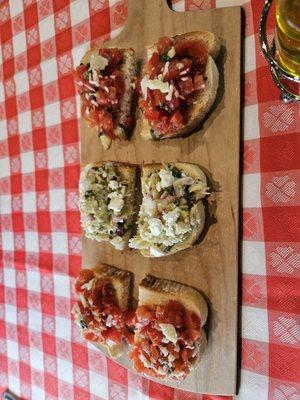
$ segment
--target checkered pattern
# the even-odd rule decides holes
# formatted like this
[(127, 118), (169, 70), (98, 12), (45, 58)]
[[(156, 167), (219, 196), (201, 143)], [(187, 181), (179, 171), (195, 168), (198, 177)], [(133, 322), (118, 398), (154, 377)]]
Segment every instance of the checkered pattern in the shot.
[[(74, 278), (79, 271), (81, 249), (77, 185), (79, 171), (78, 106), (71, 70), (91, 44), (116, 35), (127, 17), (126, 1), (106, 0), (13, 0), (0, 2), (0, 232), (0, 389), (8, 388), (25, 399), (41, 399), (178, 400), (204, 400), (223, 399), (216, 396), (190, 394), (151, 382), (127, 371), (101, 355), (90, 345), (82, 341), (70, 315)], [(173, 2), (176, 10), (217, 7), (242, 4), (246, 16), (244, 94), (244, 109), (243, 239), (242, 248), (243, 265), (242, 330), (242, 364), (240, 393), (235, 400), (297, 400), (300, 395), (300, 327), (299, 323), (300, 227), (300, 179), (299, 175), (300, 153), (300, 129), (299, 106), (295, 104), (281, 104), (267, 66), (259, 50), (258, 24), (262, 1), (232, 0), (186, 0)], [(274, 25), (268, 29), (271, 36), (274, 32)]]

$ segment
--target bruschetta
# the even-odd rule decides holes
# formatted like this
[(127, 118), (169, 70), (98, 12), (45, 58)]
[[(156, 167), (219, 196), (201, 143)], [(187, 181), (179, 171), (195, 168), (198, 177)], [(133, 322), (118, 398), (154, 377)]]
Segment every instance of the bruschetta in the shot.
[(137, 64), (133, 49), (103, 48), (93, 48), (86, 53), (82, 59), (80, 64), (73, 72), (74, 78), (81, 101), (81, 115), (87, 122), (90, 127), (95, 127), (102, 143), (105, 148), (109, 148), (114, 139), (127, 139), (131, 129), (133, 96), (134, 92), (132, 83), (136, 75), (136, 68)]
[(133, 330), (127, 325), (127, 321), (134, 312), (129, 310), (131, 303), (132, 275), (129, 271), (122, 270), (105, 264), (93, 269), (82, 269), (79, 274), (75, 282), (75, 288), (77, 299), (72, 311), (74, 316), (75, 322), (79, 325), (81, 332), (83, 338), (107, 349), (111, 357), (120, 357), (125, 351), (128, 344), (133, 344)]
[(141, 97), (139, 103), (143, 117), (143, 122), (141, 134), (145, 139), (162, 139), (179, 137), (192, 133), (213, 105), (216, 97), (219, 81), (219, 75), (215, 60), (219, 53), (220, 47), (220, 42), (217, 36), (210, 32), (193, 32), (175, 36), (174, 38), (165, 37), (160, 38), (156, 44), (148, 47), (148, 59), (143, 67), (143, 76), (140, 82), (140, 91)]
[(136, 167), (132, 165), (119, 163), (103, 162), (101, 163), (94, 163), (86, 165), (81, 172), (79, 186), (79, 205), (81, 216), (81, 223), (86, 237), (95, 240), (99, 242), (106, 241), (110, 243), (118, 250), (123, 250), (127, 244), (130, 237), (133, 223), (134, 203), (136, 172)]
[(189, 373), (195, 368), (200, 361), (206, 346), (206, 335), (203, 327), (206, 322), (208, 311), (207, 304), (203, 296), (197, 290), (183, 284), (147, 275), (139, 285), (139, 301), (135, 319), (135, 333), (133, 349), (130, 354), (136, 371), (145, 375), (165, 380), (184, 380)]

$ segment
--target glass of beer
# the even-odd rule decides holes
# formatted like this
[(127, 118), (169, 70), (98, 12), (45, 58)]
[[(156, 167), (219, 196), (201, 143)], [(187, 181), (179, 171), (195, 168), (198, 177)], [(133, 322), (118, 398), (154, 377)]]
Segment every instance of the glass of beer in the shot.
[(276, 33), (275, 37), (276, 49), (276, 58), (281, 67), (297, 78), (300, 78), (300, 0), (276, 0)]

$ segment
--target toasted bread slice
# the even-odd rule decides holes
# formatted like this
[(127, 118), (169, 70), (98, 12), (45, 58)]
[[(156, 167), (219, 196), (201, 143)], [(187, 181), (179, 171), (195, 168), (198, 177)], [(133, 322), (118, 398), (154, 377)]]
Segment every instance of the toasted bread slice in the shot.
[[(120, 103), (120, 108), (117, 119), (117, 125), (114, 130), (114, 133), (117, 138), (124, 140), (128, 138), (130, 132), (125, 128), (127, 119), (130, 118), (133, 113), (133, 100), (134, 90), (132, 84), (132, 82), (136, 75), (137, 71), (137, 61), (134, 50), (130, 48), (119, 49), (123, 56), (123, 61), (119, 70), (124, 74), (125, 91), (124, 95)], [(93, 54), (97, 54), (99, 49), (98, 47), (95, 47), (86, 52), (81, 61), (84, 64), (88, 64), (90, 59)], [(105, 149), (109, 148), (112, 142), (111, 138), (105, 135), (100, 135), (100, 139)]]
[[(116, 297), (118, 305), (123, 312), (127, 311), (131, 305), (132, 293), (132, 283), (133, 275), (131, 272), (124, 270), (105, 264), (102, 264), (92, 269), (95, 275), (95, 278), (100, 280), (104, 278), (109, 280), (115, 290)], [(127, 347), (126, 343), (123, 341), (120, 345), (115, 345), (106, 343), (96, 344), (100, 349), (102, 348), (106, 349), (111, 357), (115, 358), (119, 357), (126, 351)], [(74, 305), (73, 312), (75, 316), (75, 321), (80, 324), (80, 320), (84, 319), (81, 315), (79, 309)]]
[[(159, 253), (154, 254), (150, 247), (148, 248), (140, 248), (141, 254), (146, 257), (160, 257), (170, 255), (190, 247), (197, 241), (205, 225), (205, 208), (201, 199), (208, 194), (207, 180), (205, 174), (198, 165), (187, 163), (174, 163), (167, 166), (170, 168), (176, 168), (182, 173), (198, 182), (198, 188), (194, 191), (195, 197), (193, 204), (189, 211), (189, 216), (192, 228), (188, 235), (185, 235), (183, 240), (176, 243), (167, 251), (162, 251)], [(151, 175), (152, 174), (162, 169), (165, 165), (157, 163), (158, 164), (153, 164), (143, 165), (142, 170), (142, 191), (144, 199), (147, 196), (149, 191), (147, 182)], [(139, 225), (143, 224), (144, 216), (140, 214), (138, 221), (138, 227), (137, 238), (140, 234), (139, 229)], [(131, 247), (136, 248), (133, 244)]]
[[(131, 235), (133, 220), (135, 189), (136, 175), (137, 169), (134, 165), (118, 163), (99, 162), (97, 163), (91, 163), (85, 166), (80, 175), (79, 188), (79, 201), (81, 216), (81, 223), (87, 237), (94, 240), (100, 241), (109, 241), (116, 249), (121, 250), (126, 246)], [(92, 168), (102, 168), (108, 164), (112, 165), (116, 175), (119, 179), (119, 182), (123, 182), (127, 185), (125, 193), (123, 198), (124, 204), (120, 214), (120, 219), (126, 221), (123, 227), (128, 227), (122, 236), (118, 236), (116, 232), (111, 233), (110, 228), (117, 231), (118, 226), (118, 222), (116, 222), (119, 217), (111, 210), (111, 216), (110, 223), (106, 231), (101, 224), (101, 218), (99, 218), (99, 227), (96, 223), (97, 219), (97, 213), (104, 210), (99, 209), (99, 202), (95, 202), (94, 207), (90, 208), (88, 205), (89, 199), (86, 198), (86, 193), (91, 191), (89, 188), (87, 176)], [(106, 207), (105, 202), (102, 203), (102, 207)], [(106, 198), (106, 203), (110, 199)], [(112, 222), (114, 218), (116, 221)]]
[[(199, 291), (189, 286), (177, 282), (159, 278), (149, 275), (147, 275), (139, 285), (138, 305), (140, 306), (144, 305), (150, 308), (154, 308), (158, 305), (167, 305), (170, 300), (178, 302), (182, 304), (186, 310), (196, 314), (199, 318), (201, 326), (201, 337), (198, 342), (198, 352), (190, 369), (194, 369), (199, 363), (205, 350), (207, 342), (206, 334), (203, 328), (207, 320), (208, 312), (207, 302)], [(135, 333), (135, 343), (138, 344), (140, 340), (138, 332)]]
[[(133, 274), (129, 271), (124, 270), (104, 264), (99, 267), (94, 268), (94, 271), (97, 278), (109, 278), (116, 292), (117, 301), (119, 306), (123, 312), (129, 309), (131, 304), (132, 288), (132, 284)], [(124, 342), (119, 345), (110, 345), (106, 344), (98, 345), (104, 347), (112, 358), (117, 358), (121, 356), (125, 352), (127, 347)]]
[[(163, 139), (174, 138), (187, 135), (193, 132), (194, 129), (198, 126), (212, 106), (215, 100), (219, 83), (219, 74), (215, 62), (220, 50), (220, 42), (218, 37), (212, 32), (201, 31), (197, 32), (191, 32), (175, 36), (174, 39), (179, 38), (183, 38), (189, 40), (199, 40), (203, 41), (207, 48), (209, 54), (204, 76), (206, 77), (205, 88), (196, 95), (192, 105), (187, 108), (185, 116), (186, 120), (185, 126), (181, 129), (171, 134), (162, 134), (154, 129), (147, 119), (143, 117), (143, 122), (141, 134), (146, 139)], [(155, 45), (148, 47), (148, 54), (151, 55), (156, 49)]]

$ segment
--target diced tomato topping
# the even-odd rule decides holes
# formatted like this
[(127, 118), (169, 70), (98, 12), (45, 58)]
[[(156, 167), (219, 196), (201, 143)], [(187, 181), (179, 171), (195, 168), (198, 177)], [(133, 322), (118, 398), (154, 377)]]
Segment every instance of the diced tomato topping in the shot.
[(108, 134), (113, 130), (114, 125), (112, 116), (110, 113), (103, 109), (100, 109), (98, 113), (98, 118), (99, 124), (104, 132)]
[(149, 337), (152, 343), (156, 345), (162, 344), (161, 343), (163, 338), (163, 334), (159, 331), (156, 329), (149, 329), (148, 332)]
[(158, 41), (157, 46), (156, 46), (159, 53), (160, 54), (162, 54), (169, 50), (170, 48), (173, 44), (173, 40), (171, 38), (167, 37), (161, 37)]
[(127, 326), (131, 328), (134, 327), (135, 323), (135, 312), (134, 310), (130, 310), (125, 312), (125, 322)]
[(188, 77), (184, 79), (186, 80), (180, 80), (179, 82), (179, 86), (181, 95), (185, 97), (192, 93), (194, 90), (194, 86), (193, 81), (191, 77)]
[[(187, 40), (183, 38), (173, 40), (169, 38), (164, 37), (160, 38), (156, 46), (157, 49), (146, 63), (143, 70), (150, 80), (157, 79), (169, 83), (169, 93), (164, 93), (158, 89), (151, 89), (147, 88), (147, 95), (145, 99), (140, 100), (140, 106), (146, 119), (150, 121), (153, 128), (162, 135), (166, 135), (171, 134), (183, 128), (184, 124), (184, 117), (186, 114), (186, 105), (189, 105), (193, 99), (192, 95), (195, 91), (203, 89), (204, 79), (203, 75), (207, 61), (208, 55), (205, 45), (201, 40)], [(167, 52), (174, 46), (175, 55)], [(139, 82), (138, 89), (141, 95)]]
[(88, 269), (83, 269), (80, 271), (75, 283), (75, 289), (77, 293), (80, 293), (84, 291), (85, 290), (81, 288), (84, 284), (88, 282), (92, 279), (94, 278), (94, 273), (92, 270)]
[(109, 49), (100, 48), (99, 55), (108, 59), (108, 65), (102, 70), (96, 71), (96, 78), (94, 70), (88, 70), (88, 65), (80, 64), (73, 72), (73, 76), (76, 83), (78, 92), (81, 98), (81, 113), (83, 117), (91, 127), (98, 127), (101, 132), (115, 140), (114, 129), (116, 122), (116, 117), (120, 104), (125, 92), (125, 85), (124, 74), (120, 69), (120, 65), (123, 56), (120, 50), (115, 48)]
[(153, 107), (150, 107), (145, 110), (145, 117), (150, 121), (158, 121), (160, 116), (160, 112), (158, 111)]
[(115, 343), (116, 344), (120, 344), (122, 340), (122, 334), (119, 330), (114, 327), (109, 327), (105, 332), (104, 330), (102, 334), (103, 336), (106, 340), (109, 340)]
[(122, 60), (122, 54), (119, 49), (115, 48), (107, 49), (103, 48), (100, 48), (99, 51), (99, 55), (106, 58), (108, 60), (109, 64), (108, 66), (111, 68), (115, 68)]
[(97, 337), (91, 332), (83, 332), (83, 337), (87, 340), (92, 342), (97, 340)]
[(84, 82), (84, 78), (83, 75), (88, 69), (86, 65), (84, 64), (80, 64), (74, 71), (73, 69), (72, 75), (73, 73), (73, 77), (76, 83), (81, 82), (83, 83)]
[(160, 352), (156, 345), (152, 344), (154, 345), (151, 345), (151, 357), (155, 360), (153, 361), (157, 361), (158, 357), (159, 359), (160, 353)]
[(125, 330), (123, 333), (123, 334), (125, 338), (125, 339), (129, 345), (133, 345), (134, 343), (134, 333), (128, 330)]
[(155, 319), (155, 313), (152, 309), (151, 311), (147, 306), (139, 306), (136, 311), (136, 316), (138, 321), (143, 324), (146, 324)]
[(176, 56), (183, 57), (190, 56), (197, 64), (202, 65), (206, 65), (207, 61), (208, 54), (207, 49), (204, 43), (200, 40), (193, 40), (179, 39), (175, 44), (175, 48)]
[(146, 74), (150, 75), (153, 69), (157, 67), (157, 66), (160, 62), (160, 60), (158, 52), (153, 52), (153, 53), (150, 58), (145, 64), (143, 68), (143, 72)]
[(159, 90), (152, 90), (150, 94), (152, 101), (153, 106), (160, 106), (164, 104), (166, 100), (166, 95)]
[(193, 81), (195, 90), (197, 90), (202, 89), (204, 84), (205, 84), (204, 78), (202, 74), (197, 74), (199, 73), (195, 74), (194, 80)]
[(179, 128), (183, 127), (183, 117), (182, 113), (178, 110), (176, 110), (172, 115), (170, 121), (173, 125), (174, 127)]

